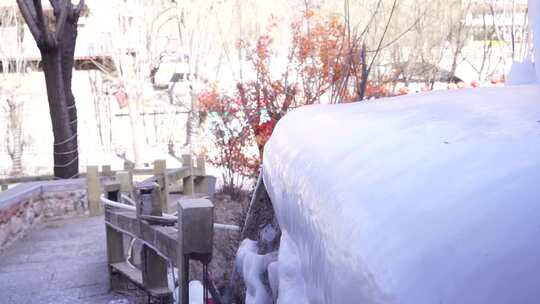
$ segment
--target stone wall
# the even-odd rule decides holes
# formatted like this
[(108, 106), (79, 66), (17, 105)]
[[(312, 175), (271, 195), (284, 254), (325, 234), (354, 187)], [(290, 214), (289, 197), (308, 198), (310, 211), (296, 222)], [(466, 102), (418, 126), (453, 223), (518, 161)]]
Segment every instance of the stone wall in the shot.
[(56, 219), (77, 216), (88, 215), (88, 207), (86, 190), (75, 190), (64, 192), (45, 192), (41, 195), (40, 200), (41, 207), (43, 210), (43, 214), (46, 219)]
[(0, 251), (9, 245), (14, 241), (25, 235), (32, 227), (43, 220), (43, 209), (39, 201), (31, 197), (9, 207), (0, 210)]
[(22, 184), (1, 193), (0, 194), (0, 252), (16, 241), (25, 235), (33, 228), (43, 221), (77, 216), (88, 215), (88, 207), (84, 180), (80, 179), (75, 180), (40, 182)]

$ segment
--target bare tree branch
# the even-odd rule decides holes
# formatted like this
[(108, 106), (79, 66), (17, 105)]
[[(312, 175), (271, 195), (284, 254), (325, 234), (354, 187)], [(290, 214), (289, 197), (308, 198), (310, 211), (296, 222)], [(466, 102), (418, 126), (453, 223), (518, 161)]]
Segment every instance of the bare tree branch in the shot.
[[(64, 0), (62, 1), (62, 5), (57, 5), (57, 9), (54, 10), (58, 12), (58, 16), (57, 16), (55, 33), (56, 37), (58, 40), (62, 39), (63, 32), (65, 28), (66, 21), (68, 14), (69, 11), (71, 7), (71, 4), (69, 0)], [(51, 5), (53, 1), (51, 1)]]
[(36, 41), (38, 45), (43, 45), (44, 41), (43, 32), (42, 34), (41, 30), (38, 25), (37, 21), (35, 17), (35, 12), (33, 13), (25, 0), (17, 0), (17, 3), (22, 14), (29, 28), (31, 33)]
[(80, 0), (76, 7), (75, 8), (73, 12), (74, 17), (75, 16), (79, 16), (81, 12), (85, 5), (85, 0)]
[(369, 75), (369, 73), (378, 55), (382, 48), (383, 43), (387, 33), (394, 14), (396, 10), (398, 4), (398, 0), (394, 0), (389, 16), (382, 35), (380, 39), (374, 55), (368, 67), (367, 71)]
[(359, 37), (364, 37), (364, 36), (367, 32), (371, 26), (382, 4), (382, 0), (379, 0), (377, 3), (375, 10), (371, 15), (369, 20), (368, 22), (360, 34)]
[(43, 43), (42, 47), (48, 48), (55, 47), (56, 45), (56, 37), (53, 36), (48, 29), (44, 14), (43, 13), (43, 9), (42, 7), (41, 0), (33, 0), (34, 6), (36, 13), (37, 25), (39, 29), (42, 34), (43, 39)]
[(53, 9), (56, 15), (61, 8), (60, 3), (61, 2), (63, 1), (61, 0), (49, 0), (49, 2), (53, 8)]

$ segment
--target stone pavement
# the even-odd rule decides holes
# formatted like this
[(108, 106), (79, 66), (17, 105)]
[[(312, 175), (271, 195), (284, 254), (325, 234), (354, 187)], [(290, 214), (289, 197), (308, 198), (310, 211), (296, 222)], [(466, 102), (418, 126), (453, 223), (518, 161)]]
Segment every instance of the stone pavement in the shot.
[(109, 292), (109, 280), (106, 261), (106, 252), (104, 220), (100, 217), (75, 218), (67, 220), (46, 222), (0, 254), (0, 303), (20, 304), (33, 303), (94, 303), (123, 304), (140, 302), (134, 298), (119, 294)]

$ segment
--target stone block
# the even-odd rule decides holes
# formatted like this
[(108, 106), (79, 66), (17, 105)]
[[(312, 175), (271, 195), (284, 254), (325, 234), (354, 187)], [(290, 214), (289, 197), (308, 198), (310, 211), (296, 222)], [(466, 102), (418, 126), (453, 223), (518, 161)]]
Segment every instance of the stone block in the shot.
[(4, 224), (9, 222), (10, 217), (7, 211), (8, 210), (0, 210), (0, 224)]
[(9, 229), (12, 235), (15, 235), (19, 233), (24, 230), (26, 225), (23, 220), (19, 217), (15, 217), (12, 217), (9, 224), (10, 225), (10, 229)]
[(27, 208), (25, 211), (25, 222), (27, 222), (29, 224), (33, 224), (35, 216), (34, 210), (31, 208)]
[(8, 225), (7, 224), (4, 224), (0, 225), (0, 250), (2, 246), (7, 243), (10, 234), (10, 230)]
[(43, 201), (39, 201), (35, 203), (34, 203), (32, 207), (36, 215), (40, 215), (42, 213), (43, 209)]

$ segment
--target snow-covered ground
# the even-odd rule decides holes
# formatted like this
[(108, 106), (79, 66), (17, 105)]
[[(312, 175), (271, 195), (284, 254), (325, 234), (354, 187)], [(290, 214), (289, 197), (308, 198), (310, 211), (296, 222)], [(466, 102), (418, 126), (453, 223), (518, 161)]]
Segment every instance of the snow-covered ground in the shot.
[(295, 303), (537, 303), (540, 295), (540, 227), (540, 85), (529, 85), (501, 88), (472, 89), (425, 93), (357, 104), (308, 106), (293, 111), (280, 121), (265, 149), (264, 179), (283, 233), (278, 268), (280, 303), (292, 303), (289, 295), (294, 294)]

